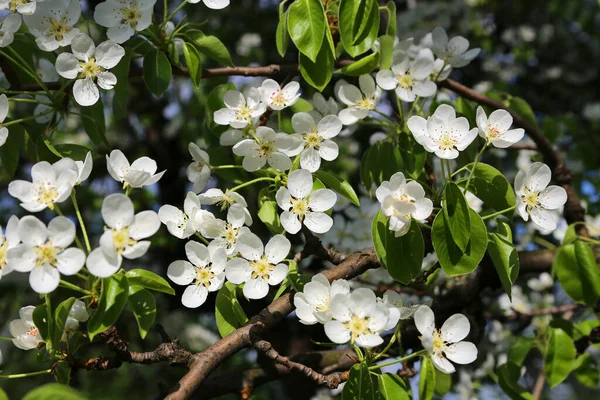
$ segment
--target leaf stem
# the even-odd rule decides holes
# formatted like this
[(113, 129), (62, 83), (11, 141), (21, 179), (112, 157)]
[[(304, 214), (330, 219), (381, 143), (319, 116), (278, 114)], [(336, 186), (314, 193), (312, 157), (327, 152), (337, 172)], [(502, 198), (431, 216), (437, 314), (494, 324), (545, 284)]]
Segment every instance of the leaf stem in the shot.
[(513, 210), (517, 207), (515, 206), (513, 206), (506, 209), (490, 214), (482, 217), (482, 220), (485, 220), (493, 218), (497, 216)]
[(72, 190), (71, 195), (71, 199), (81, 228), (83, 235), (88, 255), (90, 252), (91, 254), (91, 248), (86, 228), (80, 211), (78, 205), (75, 190)]
[(205, 238), (198, 232), (195, 233), (195, 234), (205, 245), (209, 245), (209, 241)]
[(0, 379), (15, 379), (28, 377), (33, 376), (41, 375), (50, 374), (52, 370), (48, 369), (46, 370), (34, 372), (17, 374), (5, 375), (0, 375)]
[(12, 120), (8, 122), (0, 124), (1, 126), (6, 127), (12, 125), (17, 124), (31, 120), (54, 112), (54, 109), (49, 109), (42, 113), (26, 117), (20, 119)]
[(82, 293), (87, 295), (91, 295), (93, 293), (92, 292), (81, 288), (69, 282), (62, 280), (60, 280), (60, 285), (66, 288)]
[(489, 143), (490, 142), (486, 142), (481, 150), (478, 154), (476, 158), (472, 168), (470, 171), (469, 177), (466, 184), (464, 191), (465, 195), (469, 188), (470, 183), (477, 165)]
[(7, 341), (11, 341), (14, 339), (12, 338), (0, 336), (0, 340)]
[(416, 352), (402, 358), (388, 362), (371, 366), (367, 369), (372, 370), (373, 370), (381, 368), (403, 362), (416, 357), (421, 356), (428, 353), (427, 349), (423, 349), (421, 350)]
[(265, 181), (275, 181), (275, 179), (270, 177), (260, 177), (241, 184), (229, 190), (229, 191), (234, 192), (239, 190), (240, 189), (258, 182)]

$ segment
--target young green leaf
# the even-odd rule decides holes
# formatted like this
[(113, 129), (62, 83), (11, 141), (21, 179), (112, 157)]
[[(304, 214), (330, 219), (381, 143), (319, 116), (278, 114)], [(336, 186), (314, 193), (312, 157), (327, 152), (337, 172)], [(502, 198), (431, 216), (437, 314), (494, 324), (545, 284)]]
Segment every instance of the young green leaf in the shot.
[(279, 209), (277, 203), (271, 200), (269, 201), (264, 201), (260, 207), (258, 214), (259, 219), (264, 223), (271, 232), (277, 234), (282, 233), (283, 229), (279, 217)]
[(147, 289), (172, 295), (176, 294), (174, 290), (171, 286), (166, 280), (153, 272), (147, 270), (139, 269), (134, 269), (129, 271), (124, 275), (128, 278), (129, 285), (136, 286), (140, 286)]
[(469, 213), (470, 209), (460, 188), (453, 182), (449, 182), (445, 185), (442, 206), (445, 221), (455, 244), (459, 247), (461, 251), (465, 251), (470, 239), (470, 229), (471, 225)]
[(87, 397), (72, 388), (62, 384), (55, 383), (51, 383), (36, 388), (27, 393), (21, 400), (52, 400), (56, 399), (65, 400), (87, 400)]
[(161, 50), (152, 50), (145, 55), (143, 62), (143, 75), (146, 85), (150, 91), (157, 96), (161, 96), (169, 87), (172, 77), (172, 67), (166, 55)]
[(224, 337), (228, 335), (240, 326), (243, 322), (240, 321), (241, 317), (240, 312), (245, 316), (237, 298), (237, 286), (227, 281), (218, 292), (216, 297), (215, 312), (217, 327), (222, 337)]
[(287, 51), (288, 43), (288, 16), (284, 11), (284, 7), (287, 1), (285, 0), (280, 3), (279, 8), (279, 20), (276, 31), (276, 45), (279, 55), (284, 58)]
[(421, 368), (419, 380), (419, 400), (431, 400), (434, 396), (436, 384), (436, 370), (430, 358), (424, 358), (421, 364)]
[(381, 400), (410, 400), (409, 396), (406, 389), (406, 385), (402, 379), (398, 376), (390, 373), (386, 373), (378, 376), (378, 386)]
[(314, 62), (308, 57), (301, 53), (299, 56), (300, 68), (302, 77), (312, 86), (321, 91), (325, 88), (330, 81), (332, 76), (334, 59), (332, 54), (327, 46), (323, 46), (318, 53), (315, 62)]
[(107, 144), (107, 140), (105, 136), (105, 130), (106, 126), (104, 112), (104, 107), (103, 102), (100, 100), (93, 105), (88, 107), (80, 107), (80, 115), (83, 127), (91, 140), (96, 144)]
[(366, 400), (377, 400), (376, 389), (378, 383), (374, 383), (368, 368), (367, 364), (363, 362), (364, 363), (356, 364), (350, 369), (348, 380), (345, 385), (342, 394), (342, 400), (353, 400), (357, 399)]
[(183, 50), (184, 56), (190, 77), (193, 83), (196, 88), (199, 86), (202, 75), (202, 64), (199, 52), (194, 46), (189, 43), (183, 43)]
[(196, 47), (198, 51), (222, 65), (233, 66), (231, 56), (225, 45), (217, 37), (210, 35), (205, 35), (202, 31), (194, 29), (186, 31), (185, 35), (192, 44)]
[(139, 332), (142, 339), (146, 339), (145, 338), (156, 317), (156, 302), (152, 293), (140, 286), (130, 285), (129, 288), (129, 295), (127, 303), (133, 313), (137, 323)]
[(356, 193), (352, 187), (348, 182), (333, 174), (321, 170), (314, 172), (314, 175), (323, 182), (325, 186), (333, 190), (339, 194), (343, 196), (356, 206), (360, 206), (360, 202)]
[(519, 259), (518, 254), (510, 238), (497, 233), (488, 233), (488, 245), (487, 249), (502, 284), (504, 290), (511, 300), (512, 286), (518, 277), (519, 269)]
[(377, 1), (371, 0), (342, 0), (340, 3), (338, 16), (341, 40), (345, 49), (352, 57), (356, 57), (371, 49), (377, 38), (380, 20), (379, 6)]
[(329, 47), (322, 45), (325, 36), (326, 22), (325, 15), (322, 4), (319, 0), (295, 0), (288, 9), (288, 28), (290, 36), (298, 49), (305, 56), (314, 64), (320, 64), (321, 69), (328, 67), (321, 64), (324, 59), (319, 60), (320, 53), (330, 53)]
[(575, 243), (566, 245), (560, 247), (554, 261), (553, 269), (557, 274), (560, 282), (563, 288), (568, 295), (577, 302), (581, 302), (591, 306), (595, 305), (600, 297), (600, 277), (593, 252), (586, 244), (580, 241), (576, 241)]
[(103, 278), (101, 294), (97, 309), (88, 321), (88, 331), (90, 342), (98, 334), (103, 332), (117, 321), (127, 303), (128, 295), (128, 280), (126, 276), (121, 274), (116, 274), (108, 278)]
[(546, 351), (545, 362), (545, 376), (551, 388), (555, 387), (560, 383), (564, 381), (571, 372), (573, 368), (576, 355), (576, 351), (573, 340), (562, 329), (550, 329), (550, 337)]
[(339, 73), (350, 76), (358, 76), (369, 73), (376, 69), (379, 64), (380, 57), (380, 53), (376, 51), (340, 69)]
[[(502, 211), (515, 206), (515, 194), (511, 185), (500, 171), (489, 165), (482, 163), (478, 163), (473, 173), (473, 177), (471, 181), (469, 190), (480, 199), (488, 206), (492, 208), (496, 211)], [(458, 182), (459, 186), (464, 187), (468, 178), (464, 178)], [(505, 214), (509, 217), (515, 212), (510, 211)], [(472, 170), (473, 164), (468, 164), (467, 168)]]
[(53, 343), (57, 344), (61, 342), (62, 335), (63, 335), (67, 319), (70, 311), (73, 305), (76, 300), (73, 296), (64, 301), (59, 304), (55, 311), (54, 324)]

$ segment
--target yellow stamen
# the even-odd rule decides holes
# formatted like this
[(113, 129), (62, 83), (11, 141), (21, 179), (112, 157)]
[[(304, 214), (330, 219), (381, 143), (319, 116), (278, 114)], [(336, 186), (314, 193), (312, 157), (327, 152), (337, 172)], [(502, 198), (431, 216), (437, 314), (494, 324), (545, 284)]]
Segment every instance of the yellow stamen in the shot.
[(63, 250), (53, 246), (51, 242), (47, 242), (41, 246), (37, 246), (33, 248), (34, 252), (37, 254), (36, 267), (45, 265), (54, 266), (57, 264), (57, 255)]
[(250, 266), (253, 271), (251, 275), (251, 279), (256, 279), (260, 277), (265, 280), (268, 280), (271, 273), (276, 267), (268, 262), (264, 255), (259, 261), (250, 262)]
[(132, 3), (130, 8), (124, 7), (120, 9), (123, 18), (123, 22), (128, 24), (135, 30), (137, 27), (138, 21), (142, 18), (141, 13), (137, 11), (138, 5), (137, 3)]
[(344, 323), (345, 327), (351, 332), (351, 338), (350, 342), (353, 343), (358, 336), (364, 335), (372, 333), (368, 327), (369, 322), (369, 318), (367, 317), (362, 318), (354, 314), (349, 322)]
[(88, 61), (84, 62), (79, 62), (82, 69), (80, 73), (80, 78), (88, 78), (92, 79), (96, 77), (100, 73), (105, 69), (96, 64), (95, 58), (91, 57)]
[(210, 285), (210, 282), (213, 278), (216, 275), (207, 267), (200, 267), (194, 266), (194, 267), (196, 271), (196, 275), (194, 285), (204, 285), (207, 289)]
[(118, 229), (112, 229), (113, 245), (118, 254), (122, 254), (124, 250), (128, 247), (135, 245), (138, 242), (129, 236), (129, 227)]

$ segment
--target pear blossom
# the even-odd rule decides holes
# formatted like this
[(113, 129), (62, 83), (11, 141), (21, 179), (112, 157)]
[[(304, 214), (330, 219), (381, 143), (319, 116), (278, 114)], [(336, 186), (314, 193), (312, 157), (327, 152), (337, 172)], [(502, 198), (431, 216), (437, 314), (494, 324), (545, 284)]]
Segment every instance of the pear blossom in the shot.
[[(225, 8), (230, 4), (230, 0), (202, 0), (202, 1), (208, 8), (213, 9), (219, 10)], [(201, 0), (188, 0), (189, 3), (193, 4), (197, 4)]]
[(317, 124), (309, 113), (303, 112), (293, 114), (292, 121), (292, 126), (297, 133), (290, 135), (293, 141), (291, 147), (287, 149), (290, 156), (301, 153), (300, 160), (300, 164), (301, 168), (314, 172), (318, 170), (321, 163), (321, 159), (328, 161), (333, 161), (339, 156), (339, 150), (338, 145), (331, 139), (339, 134), (342, 129), (342, 123), (337, 116), (325, 116)]
[(585, 217), (585, 221), (591, 235), (595, 237), (600, 235), (600, 214), (595, 216), (587, 215)]
[(268, 165), (280, 171), (285, 171), (291, 169), (292, 163), (288, 154), (285, 153), (291, 153), (286, 149), (292, 146), (292, 140), (288, 134), (284, 133), (276, 133), (272, 128), (261, 126), (256, 129), (255, 135), (255, 139), (244, 139), (233, 146), (233, 153), (239, 156), (244, 156), (242, 165), (246, 171), (253, 172), (259, 170), (268, 162)]
[(198, 230), (201, 223), (212, 214), (205, 210), (201, 210), (201, 205), (197, 195), (191, 191), (187, 193), (184, 203), (184, 212), (171, 205), (165, 205), (161, 206), (158, 212), (158, 216), (161, 222), (166, 225), (169, 232), (174, 236), (180, 239), (188, 238)]
[(122, 182), (124, 188), (129, 186), (133, 188), (138, 188), (151, 185), (159, 181), (166, 171), (156, 174), (157, 166), (155, 161), (148, 157), (142, 157), (134, 161), (131, 165), (123, 153), (120, 150), (116, 149), (110, 153), (110, 156), (106, 156), (107, 162), (107, 168), (110, 175), (118, 182)]
[(9, 107), (8, 99), (6, 95), (2, 94), (0, 97), (0, 146), (4, 145), (8, 137), (9, 132), (7, 128), (2, 126), (2, 122), (4, 121), (8, 113)]
[(292, 234), (298, 233), (301, 229), (302, 223), (310, 230), (315, 233), (324, 233), (330, 230), (333, 224), (333, 219), (324, 212), (330, 210), (335, 204), (337, 200), (337, 195), (332, 190), (323, 188), (312, 191), (313, 183), (312, 175), (308, 170), (302, 169), (291, 171), (288, 176), (287, 187), (281, 187), (276, 194), (276, 200), (279, 207), (284, 210), (280, 216), (281, 224), (286, 231)]
[(28, 306), (20, 308), (19, 312), (19, 318), (10, 322), (9, 327), (10, 333), (13, 337), (12, 343), (18, 348), (24, 350), (28, 350), (35, 349), (43, 340), (38, 329), (33, 322), (33, 312), (36, 308), (33, 306)]
[(132, 201), (125, 195), (118, 193), (107, 196), (102, 203), (101, 214), (106, 225), (104, 234), (100, 237), (100, 247), (96, 248), (89, 254), (86, 265), (90, 272), (95, 276), (102, 278), (109, 277), (118, 271), (121, 265), (123, 257), (130, 259), (136, 259), (142, 257), (147, 251), (150, 246), (150, 241), (141, 239), (148, 238), (156, 233), (160, 227), (160, 221), (156, 212), (149, 210), (134, 214), (134, 207)]
[(442, 372), (448, 374), (456, 371), (454, 366), (450, 361), (459, 364), (468, 364), (474, 362), (477, 357), (478, 351), (475, 345), (470, 342), (462, 341), (469, 334), (470, 328), (470, 323), (466, 316), (462, 314), (454, 314), (446, 320), (440, 329), (436, 329), (434, 312), (428, 306), (422, 305), (416, 311), (414, 315), (414, 319), (417, 329), (421, 334), (421, 342), (424, 348), (430, 352), (432, 361), (435, 367)]
[(399, 99), (408, 102), (414, 102), (417, 96), (424, 97), (431, 97), (437, 92), (437, 85), (429, 79), (434, 67), (434, 61), (432, 56), (424, 52), (423, 55), (412, 61), (407, 57), (397, 64), (392, 65), (391, 70), (382, 70), (377, 73), (376, 78), (377, 83), (383, 90), (394, 90)]
[(29, 282), (33, 290), (39, 293), (49, 293), (57, 289), (60, 279), (60, 274), (67, 275), (73, 275), (80, 271), (85, 261), (85, 254), (81, 249), (68, 247), (75, 239), (75, 224), (65, 217), (59, 216), (51, 220), (47, 227), (40, 220), (33, 216), (25, 216), (18, 222), (18, 233), (21, 243), (8, 251), (8, 262), (13, 270), (20, 272), (30, 272)]
[(549, 289), (553, 288), (554, 282), (551, 275), (547, 272), (542, 272), (538, 277), (529, 279), (527, 282), (529, 288), (535, 291), (542, 292)]
[(425, 197), (425, 192), (422, 186), (416, 181), (407, 182), (404, 176), (400, 171), (391, 176), (390, 181), (383, 181), (381, 185), (376, 189), (376, 196), (381, 205), (381, 210), (383, 215), (390, 218), (389, 227), (394, 232), (396, 237), (402, 236), (408, 232), (410, 228), (411, 217), (423, 222), (430, 216), (433, 210), (433, 202), (429, 199)]
[(191, 192), (198, 193), (205, 189), (211, 174), (210, 165), (210, 161), (208, 153), (202, 150), (194, 143), (189, 143), (188, 149), (194, 162), (189, 165), (186, 171), (187, 179), (193, 184)]
[(48, 208), (53, 210), (56, 203), (61, 203), (69, 197), (75, 184), (76, 184), (79, 172), (74, 161), (68, 158), (64, 158), (52, 165), (47, 162), (42, 161), (34, 165), (31, 170), (32, 182), (17, 180), (11, 182), (8, 187), (8, 191), (10, 195), (20, 200), (23, 208), (30, 212), (38, 212)]
[(476, 48), (466, 51), (469, 47), (469, 41), (461, 36), (456, 36), (449, 40), (446, 31), (441, 27), (437, 27), (432, 31), (433, 49), (435, 55), (451, 65), (452, 67), (457, 68), (464, 67), (480, 54), (480, 48)]
[(314, 108), (313, 110), (309, 111), (309, 113), (313, 118), (315, 120), (320, 120), (324, 117), (330, 115), (338, 115), (339, 110), (339, 106), (334, 98), (325, 99), (325, 97), (321, 93), (317, 92), (313, 95), (311, 103)]
[(45, 0), (37, 6), (35, 14), (29, 15), (25, 15), (23, 19), (30, 32), (36, 39), (36, 43), (41, 50), (46, 51), (53, 51), (61, 47), (68, 46), (80, 30), (74, 27), (81, 17), (81, 3), (77, 0)]
[[(383, 339), (381, 335), (390, 320), (389, 308), (377, 300), (375, 294), (372, 290), (365, 288), (358, 288), (350, 294), (335, 294), (330, 301), (330, 308), (332, 320), (326, 322), (324, 327), (326, 335), (332, 342), (340, 344), (348, 343), (355, 344), (361, 347), (369, 348), (377, 346), (383, 343)], [(396, 319), (393, 325), (397, 323)]]
[(228, 256), (234, 256), (237, 252), (237, 243), (241, 234), (249, 232), (248, 228), (243, 226), (245, 222), (246, 216), (244, 207), (240, 204), (234, 204), (229, 209), (227, 215), (227, 221), (216, 218), (211, 214), (205, 216), (201, 222), (197, 222), (198, 227), (202, 235), (207, 238), (214, 239), (211, 244), (215, 246), (223, 248)]
[(337, 294), (344, 294), (346, 295), (350, 293), (350, 287), (348, 281), (341, 279), (336, 280), (331, 283), (323, 274), (316, 274), (311, 278), (311, 282), (305, 284), (302, 291), (298, 293), (294, 296), (294, 305), (296, 308), (296, 314), (302, 324), (309, 325), (313, 325), (317, 323), (325, 324), (332, 319), (330, 307), (330, 299)]
[(17, 246), (20, 242), (18, 231), (18, 227), (19, 219), (15, 216), (11, 216), (7, 224), (5, 233), (2, 232), (2, 228), (0, 225), (0, 279), (5, 275), (9, 274), (12, 270), (11, 266), (8, 262), (8, 251), (13, 248)]
[(58, 74), (67, 79), (73, 79), (78, 78), (73, 85), (73, 94), (77, 103), (82, 106), (90, 106), (96, 103), (99, 98), (98, 86), (105, 90), (110, 90), (117, 84), (117, 77), (108, 70), (116, 66), (125, 54), (125, 50), (119, 45), (111, 40), (103, 42), (96, 47), (91, 38), (83, 33), (78, 33), (71, 41), (72, 54), (67, 52), (59, 54), (56, 60), (56, 70)]
[(246, 97), (238, 91), (232, 90), (226, 92), (223, 100), (226, 107), (214, 112), (214, 122), (220, 125), (229, 125), (233, 128), (237, 129), (241, 129), (252, 123), (253, 120), (263, 114), (266, 110), (266, 105), (262, 102), (261, 95), (258, 89), (253, 87), (248, 92)]
[(359, 88), (342, 80), (337, 88), (336, 94), (339, 100), (349, 107), (340, 111), (338, 117), (344, 125), (351, 125), (367, 117), (370, 111), (374, 110), (381, 96), (381, 89), (375, 85), (374, 79), (368, 74), (364, 74), (359, 77)]
[[(13, 43), (14, 39), (14, 35), (19, 29), (21, 25), (21, 17), (17, 14), (11, 13), (0, 18), (0, 47), (6, 47)], [(1, 7), (1, 1), (0, 3), (0, 9)]]
[(439, 106), (431, 116), (426, 119), (419, 116), (413, 116), (407, 121), (407, 125), (417, 142), (419, 143), (429, 152), (435, 153), (439, 157), (445, 159), (454, 159), (458, 157), (460, 151), (465, 150), (473, 141), (477, 137), (478, 128), (469, 129), (469, 121), (464, 117), (456, 118), (456, 113), (453, 107), (444, 104)]
[(391, 290), (387, 290), (383, 295), (382, 300), (376, 299), (389, 308), (390, 317), (387, 324), (384, 329), (385, 330), (394, 329), (396, 324), (400, 320), (405, 320), (411, 318), (418, 308), (420, 306), (414, 305), (406, 307), (402, 298), (399, 293)]
[(37, 3), (43, 2), (45, 0), (0, 0), (0, 10), (7, 10), (18, 13), (22, 15), (30, 15), (35, 12), (37, 7)]
[(259, 89), (262, 95), (262, 101), (273, 110), (279, 111), (294, 104), (300, 97), (300, 86), (298, 82), (294, 81), (288, 83), (282, 89), (280, 86), (275, 80), (269, 79), (265, 79)]
[(526, 171), (520, 170), (515, 179), (515, 189), (517, 200), (517, 211), (526, 222), (531, 215), (532, 221), (541, 228), (552, 232), (557, 226), (557, 216), (551, 211), (558, 209), (566, 203), (567, 199), (567, 194), (564, 188), (554, 185), (548, 186), (551, 179), (551, 170), (547, 165), (539, 162), (535, 162)]
[(188, 285), (182, 296), (182, 303), (185, 307), (192, 308), (200, 307), (206, 300), (209, 292), (213, 292), (218, 290), (222, 287), (225, 280), (225, 267), (227, 260), (227, 256), (223, 248), (212, 246), (206, 246), (195, 241), (189, 241), (185, 246), (185, 250), (189, 261), (179, 260), (170, 264), (167, 271), (167, 276), (175, 283), (179, 285)]
[(117, 43), (123, 43), (133, 36), (135, 32), (142, 31), (150, 26), (152, 18), (152, 13), (156, 0), (108, 0), (97, 5), (94, 11), (94, 20), (101, 26), (109, 28), (106, 33), (109, 39)]
[(87, 322), (90, 316), (86, 306), (84, 302), (80, 300), (75, 300), (70, 310), (66, 319), (62, 337), (61, 336), (61, 341), (66, 342), (73, 332), (79, 330), (79, 324)]
[(76, 185), (80, 184), (84, 181), (90, 176), (93, 166), (93, 161), (91, 152), (87, 151), (84, 161), (80, 161), (78, 160), (74, 161), (77, 167), (78, 171), (78, 176), (76, 181)]
[(507, 148), (521, 140), (525, 134), (524, 130), (520, 128), (514, 129), (510, 129), (513, 121), (513, 118), (508, 111), (501, 109), (493, 111), (488, 118), (482, 107), (478, 107), (476, 117), (477, 125), (479, 129), (479, 135), (485, 139), (494, 146), (498, 148)]
[(261, 299), (268, 295), (269, 285), (277, 285), (281, 283), (287, 275), (289, 266), (281, 262), (287, 257), (292, 245), (286, 237), (282, 235), (275, 235), (264, 247), (260, 238), (253, 233), (249, 232), (245, 232), (238, 237), (237, 244), (237, 249), (243, 258), (234, 258), (227, 262), (225, 272), (227, 280), (235, 284), (239, 284), (244, 283), (243, 294), (250, 299)]
[(224, 192), (217, 188), (212, 188), (203, 193), (198, 195), (201, 205), (216, 205), (221, 207), (221, 210), (228, 209), (233, 205), (238, 204), (243, 208), (245, 218), (244, 225), (251, 226), (253, 222), (250, 212), (249, 212), (247, 203), (243, 196), (236, 192), (227, 190)]

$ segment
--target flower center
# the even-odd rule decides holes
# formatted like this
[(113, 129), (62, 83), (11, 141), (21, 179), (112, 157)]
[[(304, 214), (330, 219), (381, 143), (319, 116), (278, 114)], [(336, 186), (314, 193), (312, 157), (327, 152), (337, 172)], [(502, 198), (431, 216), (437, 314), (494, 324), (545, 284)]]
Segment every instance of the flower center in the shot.
[(312, 148), (318, 147), (324, 139), (323, 138), (317, 131), (315, 126), (312, 132), (304, 134), (304, 140), (306, 141), (307, 147)]
[(329, 296), (328, 298), (322, 300), (322, 301), (315, 309), (316, 311), (325, 312), (330, 310), (330, 306), (329, 304), (330, 300)]
[(438, 329), (435, 329), (433, 333), (433, 352), (436, 354), (441, 356), (442, 352), (448, 347), (447, 343), (444, 340), (441, 333)]
[(213, 278), (215, 274), (211, 271), (209, 267), (198, 267), (194, 266), (194, 267), (196, 271), (196, 275), (194, 284), (197, 285), (203, 285), (208, 288), (210, 286), (210, 282)]
[(526, 204), (528, 213), (531, 209), (539, 207), (538, 194), (539, 193), (533, 192), (526, 187), (524, 190), (524, 194), (522, 195), (521, 196), (522, 201)]
[(122, 15), (122, 19), (123, 23), (128, 23), (135, 31), (138, 21), (142, 18), (141, 14), (137, 10), (139, 4), (135, 3), (130, 6), (130, 8), (124, 7), (120, 9)]
[(368, 327), (369, 322), (369, 318), (367, 317), (362, 318), (356, 315), (353, 315), (350, 321), (349, 321), (344, 324), (347, 329), (351, 332), (351, 343), (354, 343), (355, 339), (359, 336), (372, 333)]
[(33, 250), (37, 254), (36, 267), (44, 265), (55, 266), (57, 263), (57, 256), (61, 251), (61, 249), (53, 246), (51, 242), (47, 242), (42, 245), (34, 247)]
[(287, 105), (287, 100), (284, 94), (281, 90), (274, 92), (271, 96), (271, 102), (272, 104), (277, 106), (284, 107)]
[(274, 146), (272, 141), (267, 141), (269, 140), (261, 141), (263, 140), (259, 141), (259, 150), (258, 148), (259, 157), (269, 157), (276, 149)]
[(58, 193), (56, 189), (53, 185), (47, 182), (36, 185), (38, 186), (34, 189), (37, 194), (38, 198), (37, 200), (39, 204), (45, 204), (49, 209), (54, 210), (54, 200), (58, 197)]
[(63, 16), (60, 20), (56, 20), (51, 18), (49, 18), (50, 27), (45, 35), (46, 36), (54, 36), (57, 41), (63, 41), (65, 34), (69, 33), (72, 29), (67, 24), (67, 17)]
[(8, 241), (5, 240), (0, 247), (0, 271), (6, 266), (7, 260), (8, 245)]
[(396, 75), (396, 78), (399, 86), (406, 89), (410, 89), (414, 85), (414, 81), (410, 74), (406, 73), (408, 74), (400, 75)]
[(221, 234), (221, 237), (225, 239), (227, 243), (227, 248), (232, 248), (235, 244), (237, 240), (238, 228), (234, 228), (231, 223), (227, 223), (226, 228)]
[(250, 262), (250, 266), (252, 270), (251, 279), (256, 279), (260, 277), (264, 280), (268, 280), (270, 274), (275, 268), (275, 266), (269, 263), (264, 255), (259, 261)]
[(375, 102), (374, 98), (369, 98), (363, 97), (361, 100), (356, 103), (354, 107), (357, 108), (372, 110), (375, 108)]
[(487, 136), (489, 140), (493, 139), (498, 138), (501, 134), (499, 130), (495, 127), (491, 125), (488, 125), (486, 133)]
[(30, 1), (28, 0), (11, 0), (10, 3), (10, 10), (11, 12), (15, 12), (18, 6), (26, 4)]
[(28, 329), (26, 332), (27, 335), (30, 336), (35, 336), (39, 335), (39, 331), (38, 329), (34, 327), (35, 328)]
[(308, 203), (306, 199), (296, 199), (292, 198), (291, 200), (292, 206), (291, 212), (298, 215), (302, 217), (309, 212), (309, 208)]
[(92, 79), (96, 77), (100, 73), (104, 71), (104, 69), (96, 64), (95, 58), (91, 57), (88, 61), (79, 63), (82, 70), (80, 73), (80, 78), (88, 78)]
[(113, 245), (118, 254), (122, 254), (127, 247), (135, 245), (138, 242), (130, 237), (128, 232), (129, 228), (126, 227), (121, 229), (113, 229), (112, 231)]
[(249, 108), (247, 106), (243, 105), (237, 110), (236, 111), (236, 116), (237, 120), (243, 120), (249, 123), (251, 122), (251, 112)]
[(454, 147), (458, 142), (458, 141), (454, 139), (447, 133), (445, 133), (442, 137), (436, 140), (436, 142), (441, 150), (452, 150)]

